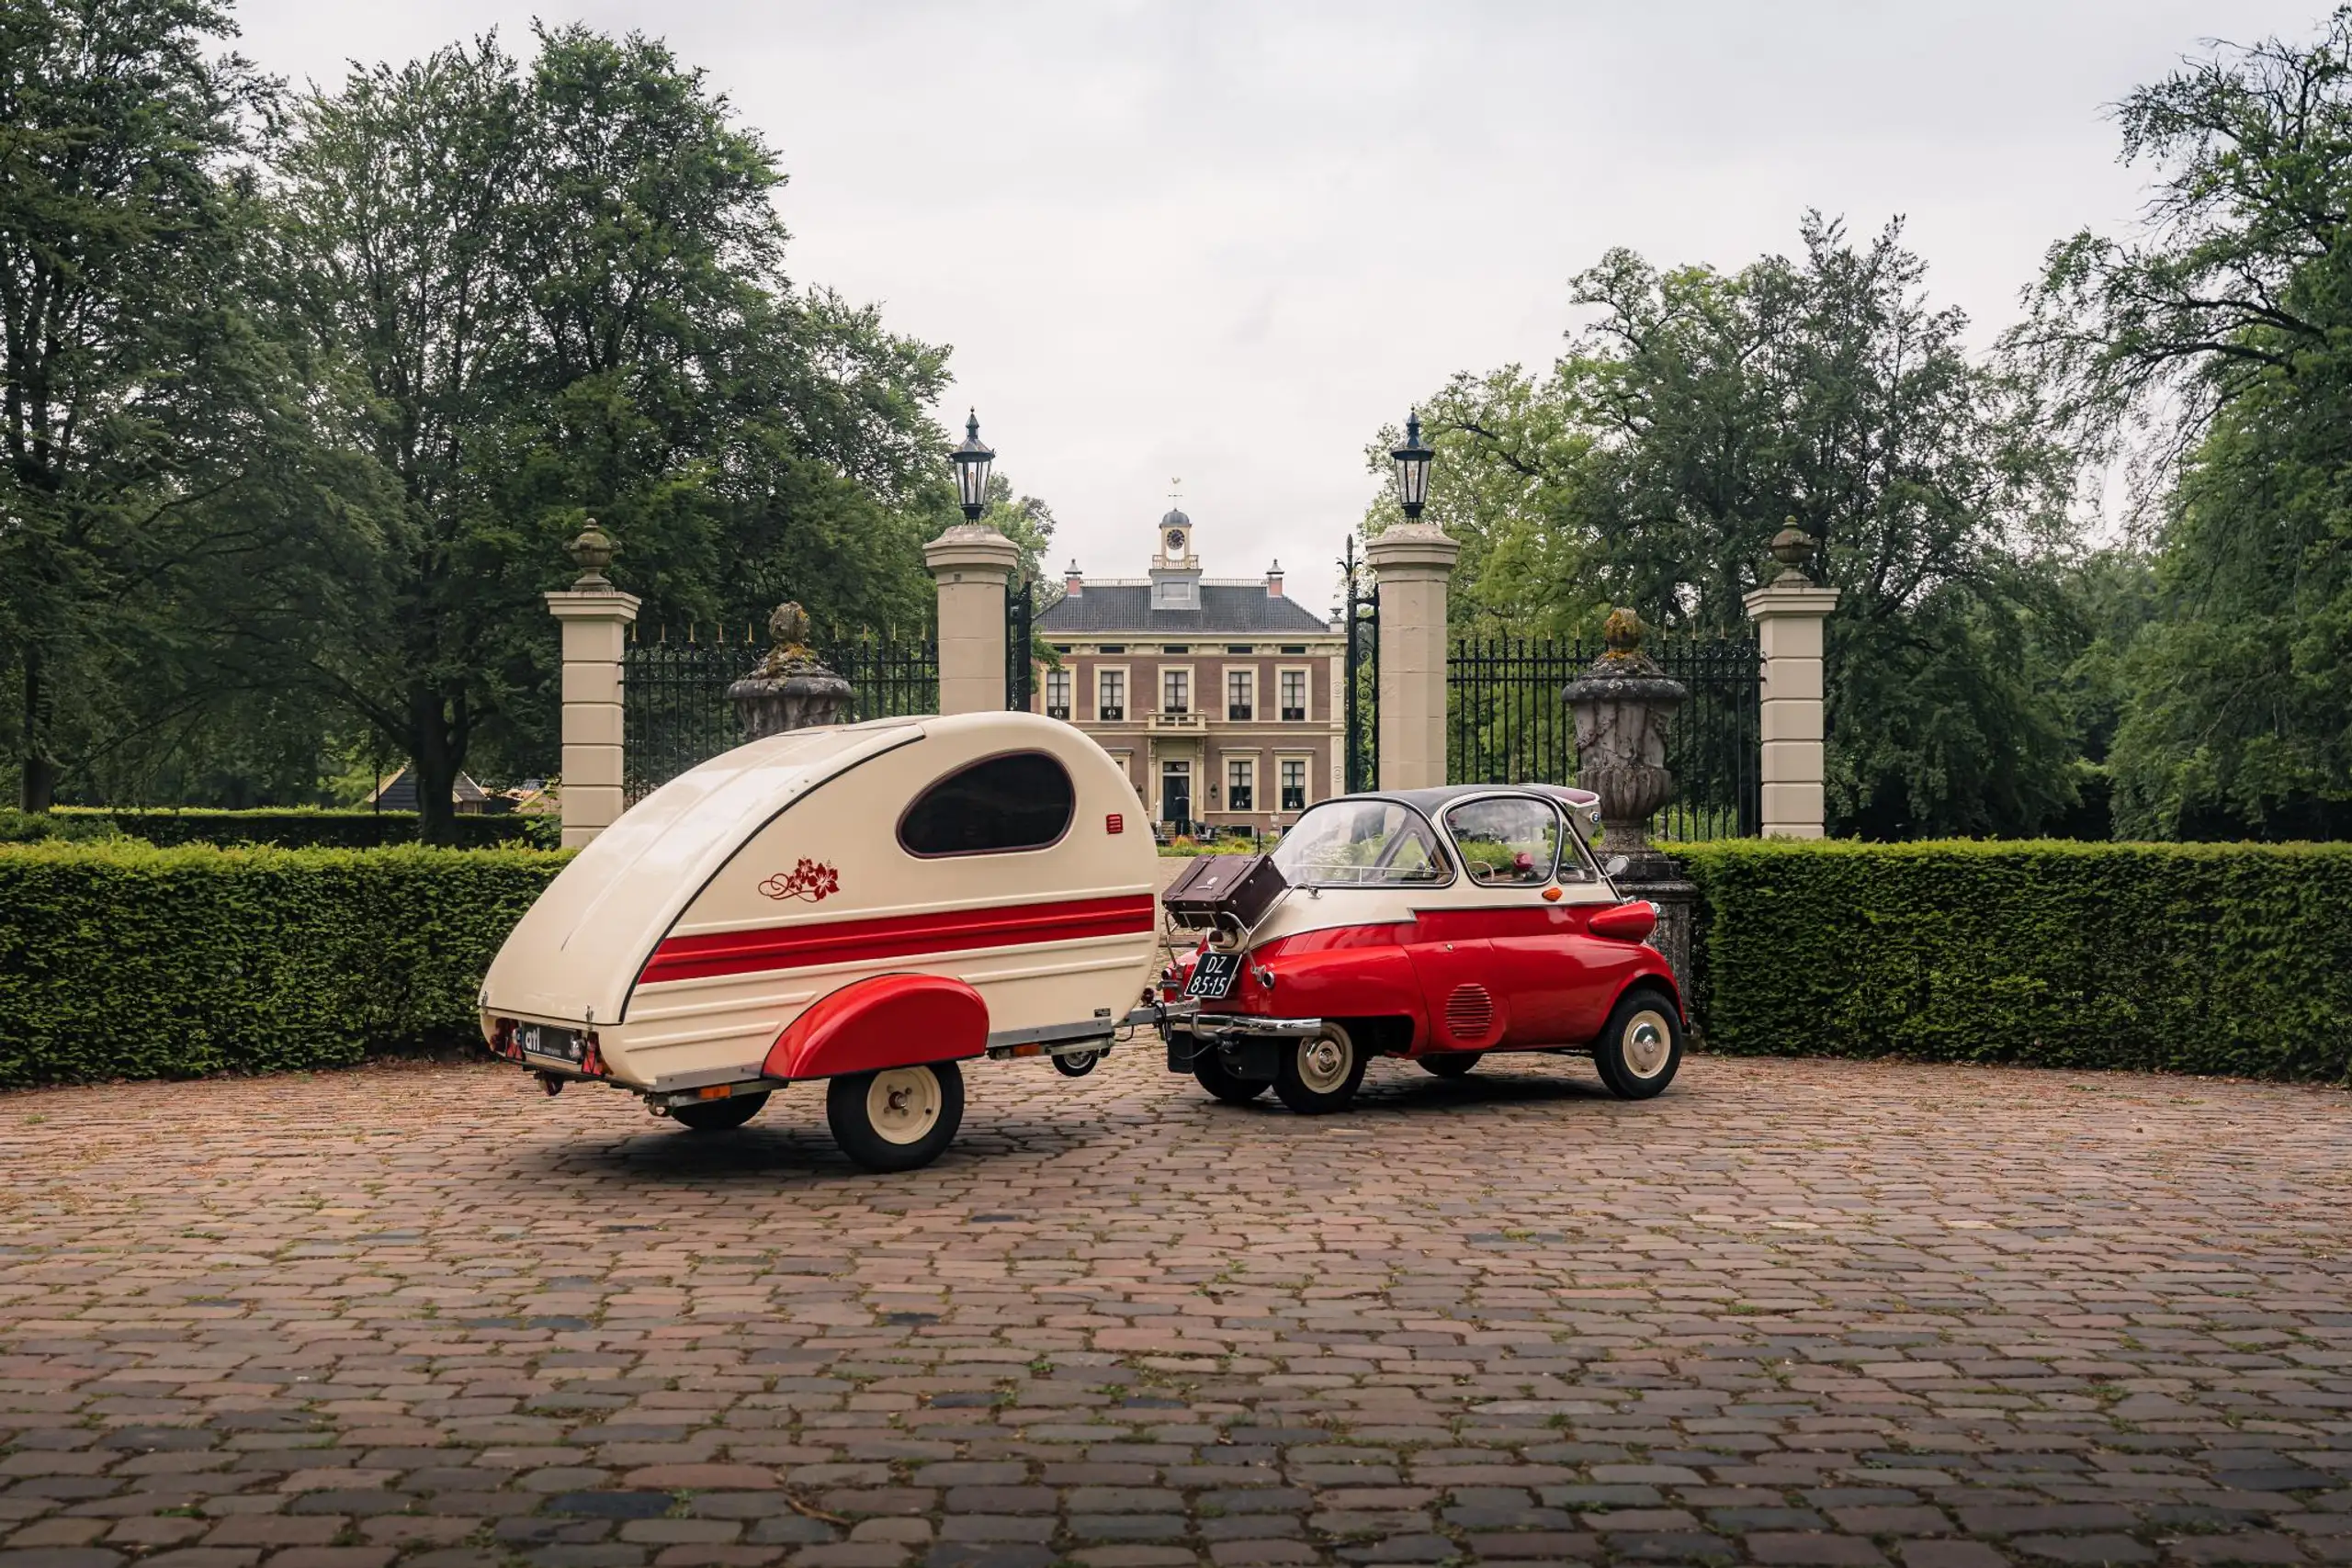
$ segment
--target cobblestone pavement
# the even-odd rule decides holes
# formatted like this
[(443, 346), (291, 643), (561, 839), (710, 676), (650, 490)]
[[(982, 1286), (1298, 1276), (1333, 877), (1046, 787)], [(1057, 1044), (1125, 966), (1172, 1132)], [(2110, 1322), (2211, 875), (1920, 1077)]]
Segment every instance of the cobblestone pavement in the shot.
[(608, 1091), (546, 1098), (511, 1068), (451, 1066), (0, 1096), (0, 1568), (490, 1568), (1123, 1564), (1684, 1560), (1781, 1565), (2352, 1562), (2352, 1099), (2324, 1089), (2062, 1073), (1697, 1058), (1661, 1101), (1610, 1101), (1581, 1061), (1492, 1062), (1458, 1085), (1380, 1063), (1356, 1113), (1321, 1120), (1213, 1104), (1139, 1049), (1074, 1084), (1035, 1064), (974, 1066), (965, 1136), (942, 1164), (907, 1178), (856, 1175), (830, 1147), (816, 1091), (787, 1092), (743, 1133), (686, 1134)]

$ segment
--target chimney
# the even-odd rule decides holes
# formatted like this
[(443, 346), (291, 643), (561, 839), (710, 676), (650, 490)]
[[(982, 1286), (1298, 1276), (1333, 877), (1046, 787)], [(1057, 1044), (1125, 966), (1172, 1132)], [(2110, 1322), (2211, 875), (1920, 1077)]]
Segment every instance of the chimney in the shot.
[(1083, 586), (1083, 575), (1074, 558), (1066, 570), (1066, 596), (1071, 598), (1081, 596)]
[(1283, 575), (1278, 558), (1271, 564), (1265, 579), (1267, 592), (1270, 598), (1281, 598), (1283, 594)]

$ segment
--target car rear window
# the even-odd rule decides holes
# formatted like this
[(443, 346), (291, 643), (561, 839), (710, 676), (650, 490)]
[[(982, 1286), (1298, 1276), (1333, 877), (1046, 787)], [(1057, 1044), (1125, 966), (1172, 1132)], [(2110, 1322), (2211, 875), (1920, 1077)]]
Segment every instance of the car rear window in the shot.
[(901, 818), (898, 831), (902, 849), (924, 858), (1009, 852), (1042, 849), (1061, 840), (1075, 814), (1075, 786), (1061, 763), (1045, 752), (1011, 752), (972, 763), (935, 782), (919, 795)]

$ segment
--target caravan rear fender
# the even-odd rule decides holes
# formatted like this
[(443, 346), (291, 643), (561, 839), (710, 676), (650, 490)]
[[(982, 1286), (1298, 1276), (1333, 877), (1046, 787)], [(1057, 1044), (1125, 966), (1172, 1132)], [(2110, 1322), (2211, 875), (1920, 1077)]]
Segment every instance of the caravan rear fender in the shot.
[(786, 1029), (765, 1057), (763, 1076), (784, 1079), (808, 1079), (979, 1056), (985, 1053), (989, 1024), (988, 1007), (977, 990), (958, 979), (931, 975), (893, 974), (859, 980), (816, 1001)]

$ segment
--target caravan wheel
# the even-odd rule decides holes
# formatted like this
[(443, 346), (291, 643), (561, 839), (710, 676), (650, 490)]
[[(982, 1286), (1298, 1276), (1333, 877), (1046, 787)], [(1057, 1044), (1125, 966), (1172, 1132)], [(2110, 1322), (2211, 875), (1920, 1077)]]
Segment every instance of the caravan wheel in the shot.
[(931, 1163), (952, 1142), (960, 1124), (965, 1101), (960, 1070), (953, 1061), (833, 1077), (827, 1088), (828, 1122), (838, 1144), (854, 1162), (868, 1171), (889, 1172), (914, 1169)]

